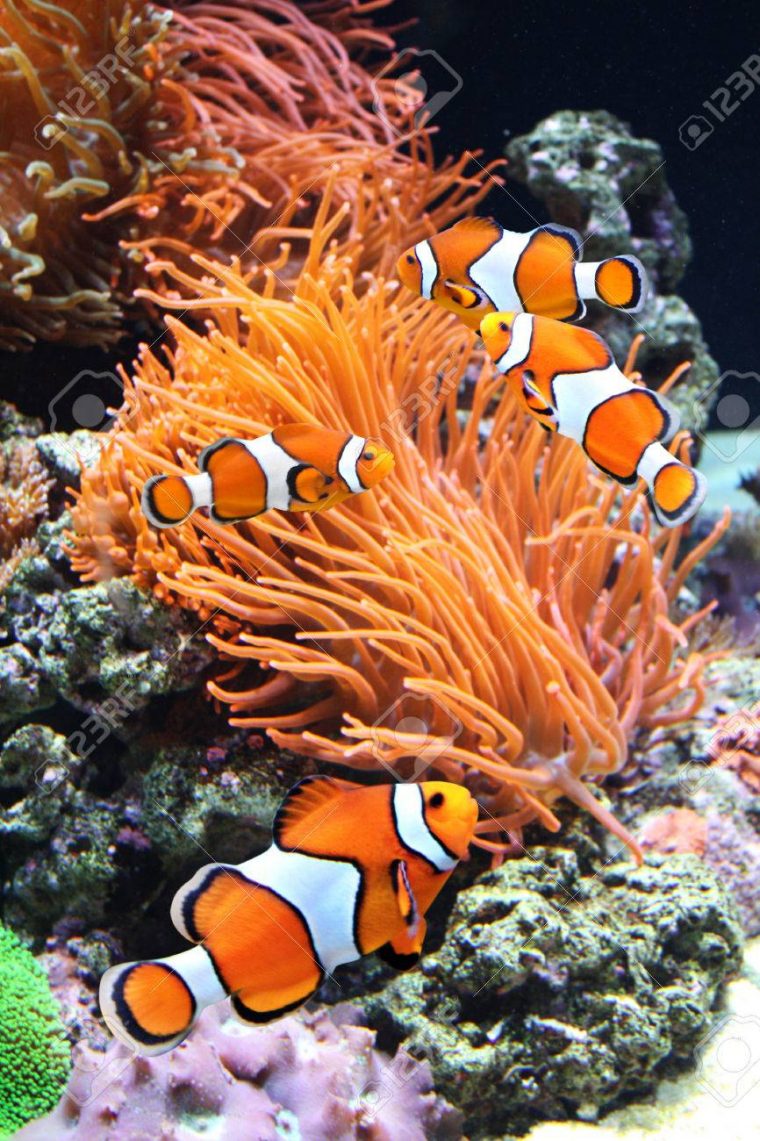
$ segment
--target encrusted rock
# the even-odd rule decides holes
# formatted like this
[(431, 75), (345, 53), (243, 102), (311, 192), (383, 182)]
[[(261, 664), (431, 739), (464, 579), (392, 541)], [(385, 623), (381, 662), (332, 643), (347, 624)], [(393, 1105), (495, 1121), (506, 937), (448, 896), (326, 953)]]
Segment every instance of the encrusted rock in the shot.
[(524, 184), (545, 205), (553, 221), (576, 229), (584, 239), (584, 260), (592, 261), (626, 252), (635, 254), (645, 264), (653, 289), (643, 309), (634, 318), (591, 304), (587, 322), (609, 342), (619, 364), (623, 362), (634, 334), (644, 331), (647, 336), (636, 363), (653, 388), (680, 362), (692, 361), (692, 368), (671, 393), (671, 399), (681, 411), (685, 425), (699, 432), (705, 426), (716, 394), (720, 368), (708, 351), (697, 316), (675, 291), (692, 254), (687, 220), (666, 181), (663, 151), (655, 141), (633, 137), (627, 125), (606, 111), (559, 111), (538, 123), (529, 134), (512, 139), (506, 148), (510, 177)]
[(729, 899), (714, 874), (694, 856), (652, 857), (644, 868), (621, 864), (599, 867), (595, 875), (582, 875), (572, 851), (534, 849), (529, 857), (508, 862), (457, 896), (443, 947), (422, 961), (421, 969), (399, 978), (363, 1002), (372, 1024), (380, 1028), (379, 1041), (386, 1049), (402, 1042), (412, 1053), (430, 1060), (438, 1090), (465, 1111), (467, 1136), (490, 1137), (522, 1131), (536, 1117), (559, 1119), (594, 1116), (624, 1099), (647, 1094), (671, 1065), (687, 1057), (706, 1028), (721, 983), (740, 963), (741, 932)]

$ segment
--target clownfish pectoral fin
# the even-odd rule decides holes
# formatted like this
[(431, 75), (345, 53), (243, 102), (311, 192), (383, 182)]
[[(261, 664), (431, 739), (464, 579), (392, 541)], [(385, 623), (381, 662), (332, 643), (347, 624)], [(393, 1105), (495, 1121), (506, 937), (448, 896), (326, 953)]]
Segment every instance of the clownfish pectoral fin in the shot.
[(585, 288), (581, 288), (580, 274), (577, 275), (579, 290), (582, 296), (595, 298), (614, 308), (633, 313), (641, 309), (646, 299), (647, 289), (646, 271), (639, 259), (631, 255), (619, 255), (595, 264), (591, 264), (583, 267), (583, 275), (593, 274), (593, 280), (586, 279)]
[(209, 498), (205, 484), (207, 477), (157, 475), (149, 479), (143, 487), (141, 505), (143, 512), (150, 523), (155, 527), (163, 529), (181, 524), (200, 506), (207, 506)]
[(99, 990), (100, 1007), (106, 1023), (113, 1034), (143, 1055), (157, 1055), (170, 1050), (185, 1038), (203, 1007), (226, 996), (216, 977), (211, 961), (201, 948), (194, 948), (163, 960), (127, 963), (110, 968), (102, 977)]
[(273, 838), (276, 845), (283, 849), (297, 849), (302, 844), (307, 842), (314, 827), (314, 821), (316, 813), (327, 813), (346, 793), (362, 788), (359, 784), (328, 776), (317, 775), (304, 778), (291, 788), (276, 813), (273, 824)]
[(292, 500), (296, 503), (319, 505), (329, 498), (331, 489), (335, 484), (334, 477), (326, 476), (316, 468), (310, 465), (300, 465), (290, 470), (288, 482)]
[(402, 860), (394, 860), (391, 865), (391, 876), (399, 912), (405, 923), (410, 931), (415, 930), (421, 918), (415, 897), (409, 879), (406, 861)]
[(654, 442), (646, 448), (638, 465), (638, 475), (647, 482), (649, 502), (657, 520), (662, 526), (675, 527), (689, 520), (703, 503), (707, 493), (707, 481), (701, 473), (682, 463), (672, 455), (658, 442)]
[(482, 292), (470, 286), (462, 286), (447, 280), (441, 284), (441, 297), (464, 309), (473, 309), (487, 301)]
[(385, 962), (397, 970), (405, 971), (414, 967), (420, 959), (426, 931), (426, 921), (421, 916), (414, 931), (407, 929), (392, 940), (380, 947), (375, 953)]

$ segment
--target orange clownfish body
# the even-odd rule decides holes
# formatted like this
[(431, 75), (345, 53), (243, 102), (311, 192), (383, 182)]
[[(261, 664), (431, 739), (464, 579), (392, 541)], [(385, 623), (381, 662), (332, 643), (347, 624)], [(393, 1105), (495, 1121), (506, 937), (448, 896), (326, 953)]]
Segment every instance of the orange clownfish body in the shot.
[(367, 787), (329, 777), (308, 777), (291, 790), (275, 816), (272, 845), (264, 853), (239, 865), (212, 864), (203, 868), (175, 895), (170, 914), (179, 931), (198, 946), (164, 959), (118, 965), (105, 972), (100, 985), (100, 1007), (111, 1031), (142, 1054), (161, 1054), (181, 1042), (204, 1007), (230, 996), (236, 1016), (249, 1023), (265, 1023), (299, 1007), (335, 967), (376, 951), (398, 969), (407, 969), (419, 959), (426, 928), (424, 915), (459, 861), (467, 856), (477, 817), (477, 804), (465, 788), (442, 781)]
[(404, 286), (454, 312), (475, 331), (486, 314), (497, 311), (528, 312), (568, 321), (578, 320), (586, 313), (583, 299), (593, 298), (625, 311), (636, 312), (643, 304), (646, 291), (645, 270), (636, 257), (623, 255), (595, 263), (581, 263), (582, 240), (575, 230), (549, 224), (523, 234), (506, 230), (493, 219), (476, 217), (462, 220), (449, 229), (419, 243), (402, 254), (397, 263), (397, 271)]
[(679, 414), (657, 393), (631, 381), (618, 368), (606, 343), (592, 331), (525, 313), (496, 313), (485, 316), (480, 329), (487, 351), (529, 414), (549, 431), (555, 431), (578, 442), (597, 467), (623, 484), (632, 487), (640, 477), (646, 481), (654, 514), (662, 526), (677, 526), (693, 516), (705, 498), (707, 487), (704, 477), (684, 461), (689, 452), (680, 443), (675, 455), (664, 446), (677, 435)]
[(145, 483), (142, 495), (142, 509), (154, 527), (165, 528), (180, 524), (199, 508), (207, 506), (212, 521), (231, 524), (273, 509), (307, 511), (321, 511), (378, 484), (393, 468), (394, 458), (389, 449), (377, 439), (296, 423), (282, 426), (265, 435), (252, 440), (224, 438), (204, 449), (198, 459), (199, 474), (191, 476), (154, 476)]

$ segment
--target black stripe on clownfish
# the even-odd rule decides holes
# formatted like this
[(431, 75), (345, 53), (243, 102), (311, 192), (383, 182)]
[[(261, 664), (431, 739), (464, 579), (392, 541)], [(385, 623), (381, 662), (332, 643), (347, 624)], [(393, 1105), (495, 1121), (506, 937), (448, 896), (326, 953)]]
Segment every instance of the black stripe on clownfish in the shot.
[(141, 1054), (160, 1054), (184, 1039), (202, 1008), (230, 996), (235, 1013), (246, 1022), (267, 1023), (302, 1004), (335, 967), (375, 950), (404, 968), (418, 960), (425, 934), (425, 914), (460, 859), (466, 858), (477, 818), (477, 806), (466, 788), (440, 781), (367, 787), (329, 777), (307, 778), (292, 790), (277, 812), (270, 849), (239, 865), (211, 865), (200, 869), (175, 897), (170, 912), (176, 928), (197, 946), (167, 958), (120, 965), (107, 970), (100, 983), (100, 1006), (109, 1029)]

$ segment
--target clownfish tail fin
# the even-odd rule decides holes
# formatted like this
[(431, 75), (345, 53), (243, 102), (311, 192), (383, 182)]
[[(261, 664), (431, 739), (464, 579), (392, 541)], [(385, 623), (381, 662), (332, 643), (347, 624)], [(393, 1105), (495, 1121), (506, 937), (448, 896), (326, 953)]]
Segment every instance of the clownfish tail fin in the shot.
[(676, 527), (691, 519), (704, 501), (707, 493), (707, 482), (704, 476), (695, 469), (683, 463), (663, 447), (658, 441), (646, 448), (638, 467), (638, 474), (647, 481), (649, 502), (657, 521), (663, 526)]
[(141, 1054), (149, 1056), (163, 1053), (175, 1047), (186, 1037), (204, 1006), (226, 996), (215, 975), (211, 961), (200, 946), (161, 960), (125, 963), (112, 967), (102, 976), (99, 991), (100, 1006), (105, 1022), (114, 1035)]
[(631, 255), (620, 255), (595, 263), (579, 263), (575, 268), (576, 283), (580, 297), (598, 299), (610, 307), (633, 313), (640, 310), (646, 298), (647, 290), (647, 278), (645, 269), (639, 259)]
[(208, 475), (203, 474), (195, 476), (178, 476), (158, 475), (150, 478), (143, 487), (141, 502), (143, 512), (152, 525), (161, 529), (179, 525), (187, 519), (197, 508), (211, 505), (211, 481)]

